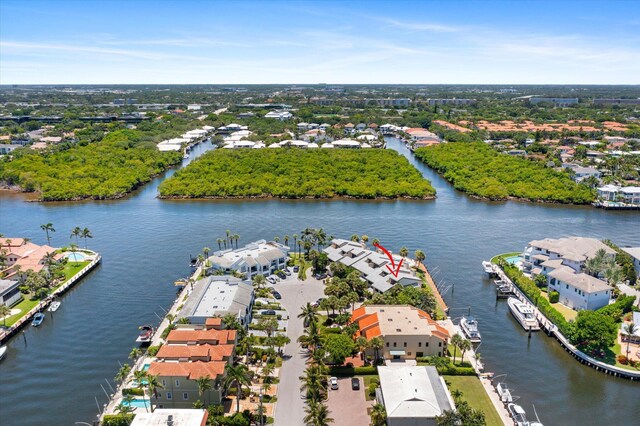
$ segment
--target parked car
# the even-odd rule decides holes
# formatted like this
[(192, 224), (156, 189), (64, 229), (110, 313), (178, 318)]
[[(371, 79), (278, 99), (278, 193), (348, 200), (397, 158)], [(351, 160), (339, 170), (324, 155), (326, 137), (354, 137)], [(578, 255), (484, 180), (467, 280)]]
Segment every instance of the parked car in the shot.
[(272, 293), (275, 299), (280, 300), (282, 298), (281, 294), (277, 291), (273, 291)]
[(338, 388), (338, 381), (337, 377), (331, 377), (329, 381), (330, 387), (333, 390), (337, 390)]
[(326, 273), (321, 273), (323, 274), (317, 274), (316, 273), (315, 278), (321, 280), (319, 279), (324, 279), (328, 276), (327, 275)]
[(294, 266), (293, 268), (293, 272), (295, 272), (295, 273), (299, 272), (299, 266)]
[(285, 269), (284, 272), (287, 276), (290, 276), (291, 275), (291, 271), (289, 269)]
[(267, 280), (269, 282), (272, 284), (275, 284), (276, 282), (275, 278), (272, 277), (268, 277)]
[(282, 279), (286, 279), (287, 277), (287, 275), (283, 272), (279, 272), (277, 275)]
[(260, 313), (263, 315), (276, 315), (276, 314), (275, 310), (265, 310)]
[(354, 377), (354, 378), (351, 379), (351, 382), (352, 390), (359, 390), (360, 388), (360, 381), (359, 379)]

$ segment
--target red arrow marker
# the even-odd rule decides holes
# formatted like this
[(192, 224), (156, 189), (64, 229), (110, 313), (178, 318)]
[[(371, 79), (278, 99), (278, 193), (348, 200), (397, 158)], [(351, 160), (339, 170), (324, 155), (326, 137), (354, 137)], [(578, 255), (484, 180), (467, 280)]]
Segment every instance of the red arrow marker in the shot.
[(384, 252), (389, 258), (391, 262), (392, 266), (386, 265), (387, 269), (397, 278), (404, 259), (403, 260), (402, 258), (396, 268), (395, 262), (392, 255), (391, 254), (387, 249), (380, 245), (374, 242), (374, 246), (378, 248)]

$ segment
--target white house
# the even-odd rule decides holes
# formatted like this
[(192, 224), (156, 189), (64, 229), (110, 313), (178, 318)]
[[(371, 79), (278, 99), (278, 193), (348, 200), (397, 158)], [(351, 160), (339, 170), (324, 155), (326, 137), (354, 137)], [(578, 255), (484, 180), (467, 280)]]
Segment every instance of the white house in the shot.
[(256, 275), (261, 274), (266, 276), (278, 270), (286, 268), (286, 261), (290, 248), (282, 244), (276, 242), (263, 240), (259, 240), (238, 249), (229, 249), (214, 252), (208, 259), (210, 266), (210, 271), (221, 271), (228, 273), (235, 271), (245, 274), (247, 279), (251, 279)]
[(630, 255), (633, 261), (633, 264), (637, 275), (640, 276), (640, 247), (626, 247), (621, 249)]
[(559, 292), (559, 302), (568, 307), (577, 311), (582, 310), (596, 310), (602, 307), (607, 306), (611, 297), (612, 289), (606, 282), (585, 273), (576, 273), (572, 268), (565, 266), (561, 266), (548, 273), (548, 281), (549, 289)]
[(640, 187), (632, 186), (623, 187), (614, 185), (605, 185), (597, 189), (598, 197), (603, 200), (608, 201), (622, 202), (635, 205), (640, 205)]
[(281, 121), (285, 121), (290, 119), (294, 116), (288, 111), (271, 111), (266, 114), (265, 113), (265, 118), (273, 118)]
[(0, 279), (0, 305), (4, 305), (10, 307), (22, 300), (22, 295), (19, 288), (20, 282), (15, 280), (8, 280)]
[(378, 366), (380, 385), (376, 392), (376, 400), (385, 407), (388, 426), (437, 426), (436, 417), (441, 415), (445, 410), (455, 410), (455, 405), (444, 381), (434, 366), (410, 366), (399, 365), (395, 366)]

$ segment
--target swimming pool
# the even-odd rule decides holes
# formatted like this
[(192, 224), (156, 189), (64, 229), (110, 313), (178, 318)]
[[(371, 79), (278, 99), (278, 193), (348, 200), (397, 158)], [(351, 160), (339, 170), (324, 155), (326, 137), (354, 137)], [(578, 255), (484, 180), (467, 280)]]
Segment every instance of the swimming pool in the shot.
[(86, 258), (84, 254), (79, 252), (68, 252), (64, 254), (64, 257), (68, 259), (69, 261), (80, 262), (84, 261)]
[(505, 258), (505, 261), (512, 265), (517, 265), (515, 264), (521, 263), (522, 259), (523, 258), (519, 255), (515, 255), (517, 256), (513, 256)]
[(128, 402), (124, 400), (122, 402), (123, 405), (138, 408), (142, 408), (149, 407), (149, 401), (145, 399), (134, 399), (130, 402)]
[(142, 370), (146, 372), (146, 370), (147, 372), (150, 366), (150, 363), (145, 363), (143, 366)]

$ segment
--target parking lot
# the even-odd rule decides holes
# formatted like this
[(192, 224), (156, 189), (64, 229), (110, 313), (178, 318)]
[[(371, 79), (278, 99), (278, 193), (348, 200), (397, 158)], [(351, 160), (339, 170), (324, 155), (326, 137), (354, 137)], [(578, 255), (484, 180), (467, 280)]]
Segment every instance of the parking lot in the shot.
[(334, 419), (332, 426), (353, 426), (366, 425), (370, 424), (370, 418), (368, 414), (367, 409), (373, 405), (374, 401), (366, 401), (364, 385), (362, 378), (360, 378), (360, 390), (352, 390), (351, 383), (351, 378), (338, 378), (339, 390), (329, 390), (327, 405), (330, 412), (330, 417)]

